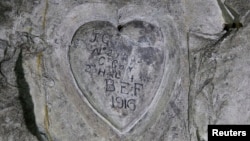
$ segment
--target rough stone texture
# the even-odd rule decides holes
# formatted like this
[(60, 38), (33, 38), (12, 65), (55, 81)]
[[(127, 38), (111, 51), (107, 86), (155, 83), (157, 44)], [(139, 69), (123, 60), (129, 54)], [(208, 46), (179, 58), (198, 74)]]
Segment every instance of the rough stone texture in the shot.
[(223, 15), (225, 14), (216, 0), (96, 0), (92, 1), (76, 0), (67, 1), (57, 0), (1, 0), (0, 6), (0, 141), (7, 141), (17, 140), (24, 141), (32, 140), (45, 141), (77, 141), (81, 140), (94, 141), (170, 141), (207, 141), (207, 124), (249, 124), (249, 88), (250, 74), (248, 65), (250, 60), (249, 55), (249, 39), (250, 5), (248, 0), (226, 0), (226, 2), (238, 11), (243, 27), (223, 31), (223, 24), (232, 24), (224, 21)]

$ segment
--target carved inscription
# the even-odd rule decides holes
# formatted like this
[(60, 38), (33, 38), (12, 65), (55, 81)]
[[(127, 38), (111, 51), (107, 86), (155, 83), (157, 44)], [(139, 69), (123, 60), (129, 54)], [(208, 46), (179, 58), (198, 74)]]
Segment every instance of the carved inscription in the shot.
[[(124, 44), (112, 42), (112, 35), (109, 34), (102, 31), (96, 30), (94, 29), (91, 36), (89, 41), (91, 48), (89, 51), (89, 61), (86, 61), (85, 66), (85, 72), (89, 73), (90, 76), (98, 77), (102, 77), (105, 85), (105, 93), (109, 95), (111, 103), (111, 107), (115, 109), (127, 109), (133, 111), (135, 111), (137, 103), (137, 97), (143, 89), (144, 80), (142, 77), (136, 80), (134, 78), (136, 74), (132, 72), (132, 69), (136, 69), (137, 63), (141, 63), (143, 62), (134, 56), (131, 60), (129, 65), (128, 62), (128, 57), (131, 53), (133, 47), (125, 46)], [(126, 71), (130, 75), (124, 76)], [(126, 49), (119, 49), (121, 48), (128, 48)], [(118, 40), (120, 39), (115, 39)]]
[(111, 23), (97, 21), (95, 22), (91, 22), (80, 27), (72, 39), (72, 44), (69, 50), (69, 57), (72, 71), (78, 85), (92, 106), (98, 110), (103, 115), (107, 115), (117, 122), (124, 122), (122, 126), (143, 112), (147, 106), (151, 103), (159, 86), (163, 74), (164, 64), (164, 52), (160, 45), (163, 42), (162, 35), (159, 29), (150, 24), (139, 21), (135, 21), (127, 24), (119, 31)]

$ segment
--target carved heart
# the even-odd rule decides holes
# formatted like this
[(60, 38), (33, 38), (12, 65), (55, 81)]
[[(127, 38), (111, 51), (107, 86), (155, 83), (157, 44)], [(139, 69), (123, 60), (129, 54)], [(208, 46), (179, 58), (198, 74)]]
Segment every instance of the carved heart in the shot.
[(76, 32), (72, 40), (72, 44), (69, 49), (69, 56), (71, 68), (75, 79), (81, 91), (95, 110), (121, 131), (124, 129), (134, 125), (147, 111), (152, 102), (155, 97), (163, 76), (165, 60), (165, 56), (163, 48), (163, 42), (164, 38), (160, 29), (152, 24), (141, 21), (132, 21), (117, 28), (110, 23), (105, 21), (92, 21), (81, 26)]

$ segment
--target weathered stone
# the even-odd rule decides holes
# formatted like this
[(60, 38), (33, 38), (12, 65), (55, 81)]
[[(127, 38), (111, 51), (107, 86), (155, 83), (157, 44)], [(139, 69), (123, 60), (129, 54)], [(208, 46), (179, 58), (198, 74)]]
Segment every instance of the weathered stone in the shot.
[(134, 125), (138, 118), (142, 116), (152, 102), (159, 87), (164, 70), (165, 57), (163, 45), (164, 40), (160, 29), (148, 23), (140, 21), (132, 21), (124, 25), (118, 29), (108, 22), (99, 22), (95, 21), (93, 22), (87, 23), (78, 29), (72, 40), (72, 45), (69, 50), (69, 58), (72, 71), (77, 84), (90, 103), (99, 113), (110, 121), (114, 126), (120, 130), (126, 129), (130, 125)]

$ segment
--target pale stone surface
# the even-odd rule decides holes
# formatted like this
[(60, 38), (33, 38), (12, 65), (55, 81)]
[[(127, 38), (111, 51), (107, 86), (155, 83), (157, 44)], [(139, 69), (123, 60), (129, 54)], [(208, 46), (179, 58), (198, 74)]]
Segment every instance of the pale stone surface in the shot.
[(122, 26), (120, 31), (108, 22), (96, 22), (87, 23), (78, 29), (72, 40), (72, 44), (69, 50), (69, 58), (72, 72), (80, 89), (93, 107), (95, 109), (112, 123), (116, 127), (121, 130), (127, 128), (130, 124), (133, 125), (138, 120), (137, 118), (144, 114), (148, 107), (153, 101), (159, 87), (164, 70), (165, 56), (163, 35), (160, 29), (148, 23), (140, 21), (132, 21)]
[[(223, 38), (217, 42), (208, 43), (202, 51), (200, 48), (194, 51), (190, 58), (192, 60), (191, 69), (190, 68), (193, 83), (190, 96), (193, 104), (191, 113), (192, 117), (192, 123), (194, 127), (190, 129), (201, 140), (207, 140), (206, 124), (248, 124), (250, 116), (247, 111), (249, 110), (249, 98), (248, 94), (249, 88), (247, 85), (249, 84), (249, 71), (248, 67), (249, 57), (249, 44), (248, 40), (249, 36), (248, 32), (250, 28), (246, 23), (246, 26), (236, 31), (236, 30), (230, 32), (227, 37)], [(247, 15), (248, 19), (249, 15)]]
[(207, 141), (207, 124), (249, 124), (249, 72), (249, 29), (249, 3), (245, 0), (225, 0), (230, 4), (240, 13), (240, 19), (243, 24), (243, 28), (223, 31), (223, 14), (216, 0), (123, 0), (96, 0), (91, 2), (82, 0), (71, 1), (53, 0), (25, 0), (21, 2), (17, 0), (9, 1), (0, 1), (0, 95), (0, 140), (7, 141), (17, 140), (62, 141), (77, 141), (81, 140), (94, 141), (153, 141), (184, 141), (188, 140), (197, 141)]

